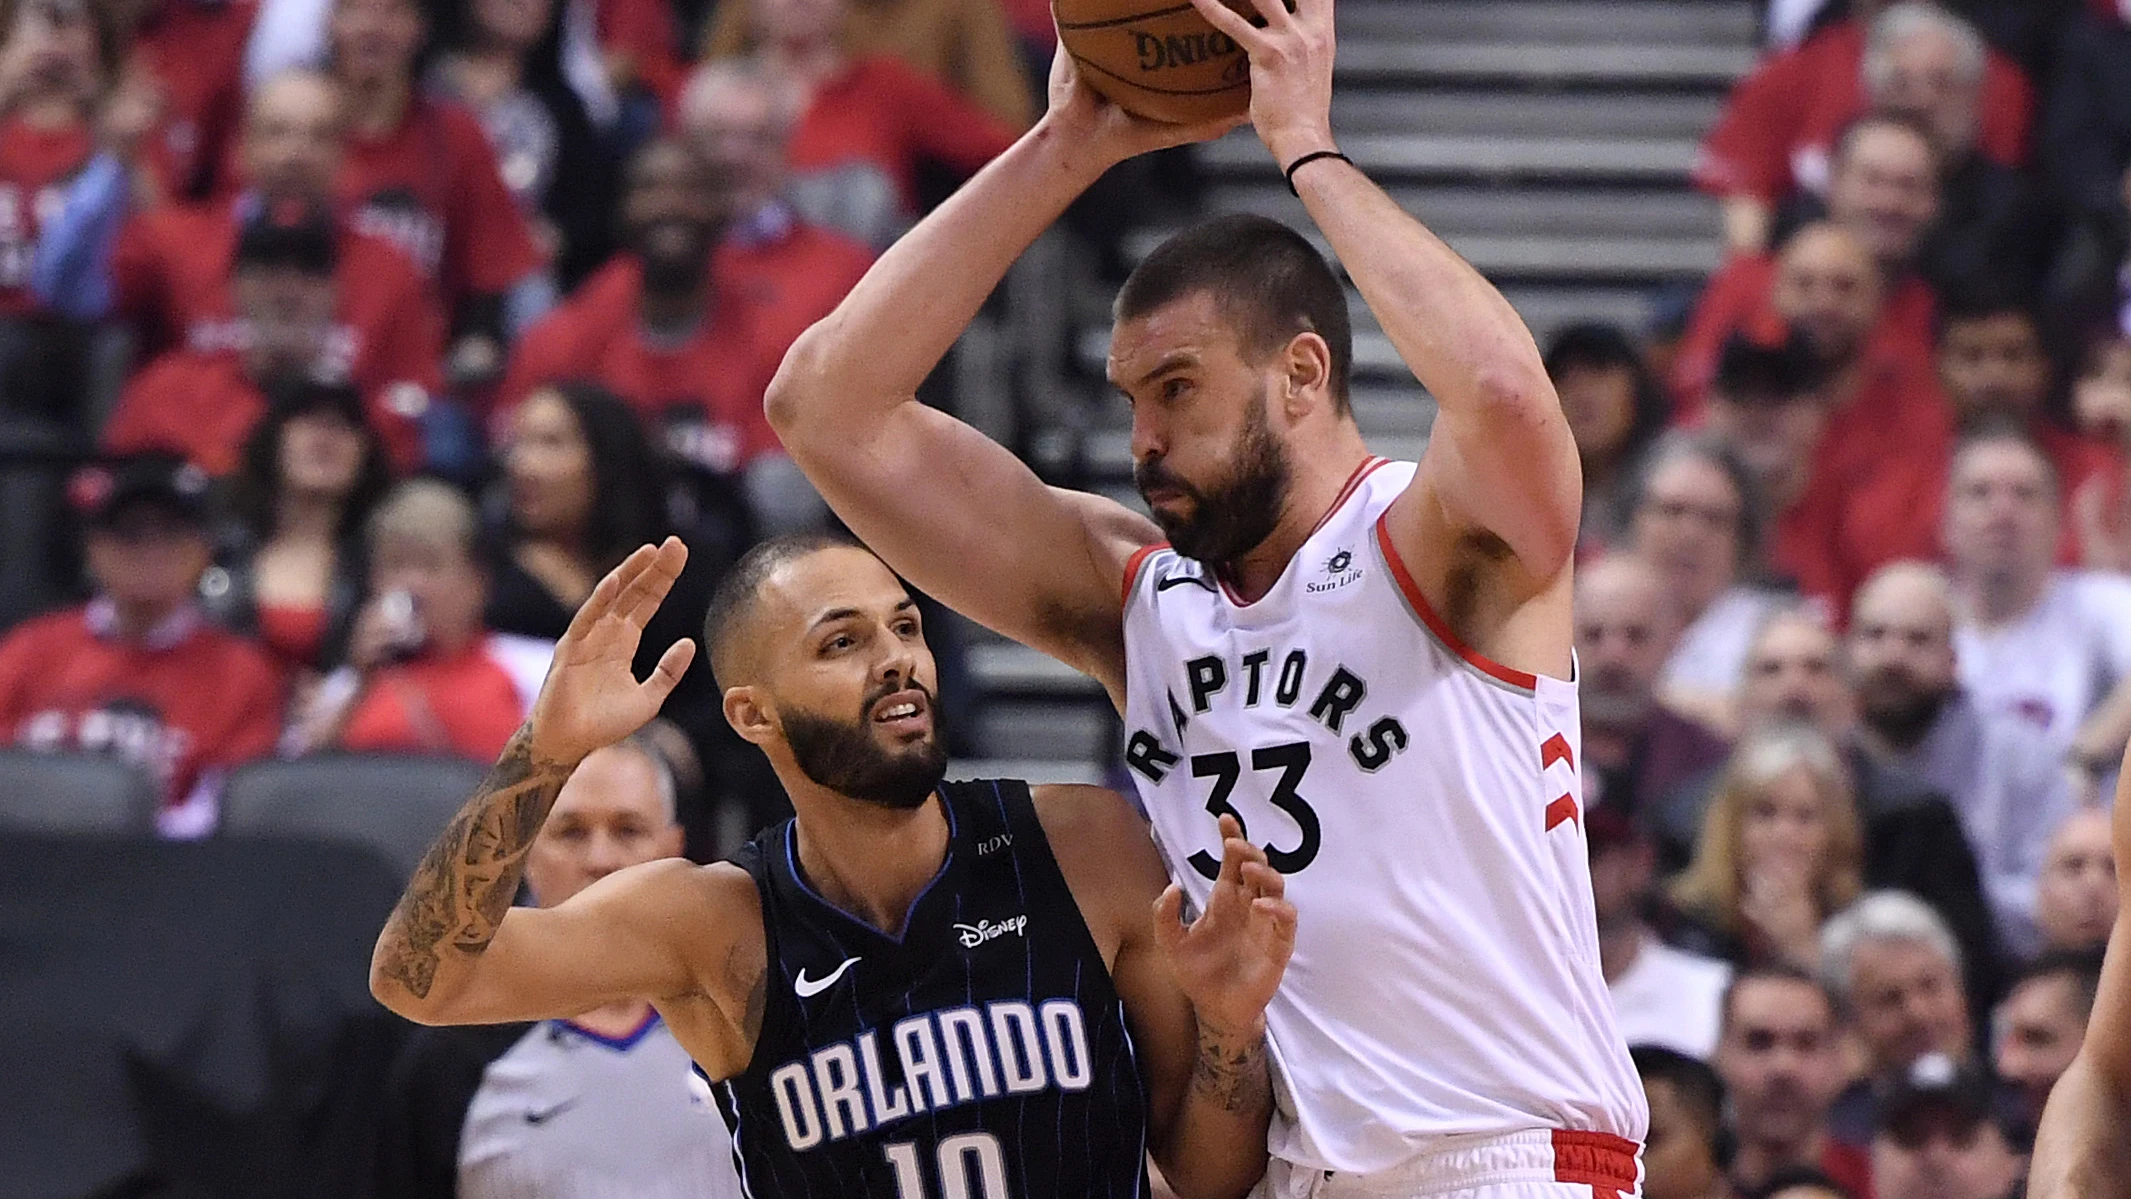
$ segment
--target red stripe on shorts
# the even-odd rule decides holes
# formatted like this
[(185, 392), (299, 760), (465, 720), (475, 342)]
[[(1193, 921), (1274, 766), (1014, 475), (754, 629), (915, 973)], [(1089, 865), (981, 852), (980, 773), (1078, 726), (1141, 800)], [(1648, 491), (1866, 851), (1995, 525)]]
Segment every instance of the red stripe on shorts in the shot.
[(1637, 1146), (1634, 1142), (1612, 1134), (1598, 1132), (1555, 1130), (1552, 1135), (1555, 1163), (1555, 1178), (1558, 1182), (1587, 1184), (1593, 1187), (1595, 1199), (1616, 1199), (1622, 1193), (1634, 1194), (1638, 1180)]

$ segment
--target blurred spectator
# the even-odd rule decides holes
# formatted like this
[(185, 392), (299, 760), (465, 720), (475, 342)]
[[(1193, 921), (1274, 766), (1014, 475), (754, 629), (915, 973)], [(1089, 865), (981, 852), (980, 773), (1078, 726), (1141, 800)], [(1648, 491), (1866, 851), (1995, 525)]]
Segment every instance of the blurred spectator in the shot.
[(1976, 1032), (1962, 985), (1962, 951), (1944, 920), (1923, 901), (1903, 891), (1872, 891), (1829, 921), (1821, 935), (1821, 978), (1849, 1014), (1866, 1064), (1865, 1077), (1848, 1088), (1836, 1103), (1830, 1118), (1835, 1135), (1856, 1145), (1870, 1144), (1881, 1120), (1877, 1083), (1896, 1076), (1933, 1054), (1964, 1064), (1974, 1061)]
[(2073, 413), (2080, 431), (2119, 448), (2131, 443), (2131, 331), (2110, 330), (2092, 341), (2083, 358), (2073, 390)]
[(478, 549), (479, 529), (474, 507), (452, 487), (431, 479), (401, 483), (372, 513), (366, 531), (370, 597), (354, 622), (345, 666), (328, 677), (294, 720), (283, 747), (298, 753), (331, 746), (351, 750), (448, 753), (483, 761), (495, 758), (526, 717), (547, 668), (553, 643), (490, 632), (481, 624), (489, 580)]
[(2022, 944), (2033, 941), (2027, 923), (2049, 836), (2073, 802), (2060, 755), (2039, 731), (2002, 713), (1984, 713), (1960, 684), (1953, 642), (1954, 613), (1951, 586), (1939, 568), (1904, 562), (1881, 569), (1858, 592), (1847, 643), (1859, 701), (1862, 741), (1891, 765), (1926, 782), (1953, 802), (1975, 855), (2002, 940)]
[(2118, 4), (2095, 4), (2063, 36), (2039, 132), (2040, 156), (2058, 203), (2064, 207), (2073, 229), (2058, 266), (2057, 288), (2079, 308), (2113, 308), (2119, 274), (2131, 245), (2131, 133), (2131, 17)]
[(1838, 1182), (1822, 1170), (1810, 1167), (1788, 1167), (1779, 1171), (1758, 1191), (1745, 1192), (1742, 1199), (1856, 1199), (1855, 1193)]
[[(424, 1028), (410, 1041), (392, 1070), (379, 1158), (380, 1193), (400, 1199), (446, 1199), (503, 1194), (541, 1195), (551, 1199), (626, 1194), (692, 1199), (740, 1199), (725, 1125), (682, 1048), (649, 1002), (624, 1000), (566, 1020), (496, 1026)], [(675, 816), (675, 782), (655, 750), (633, 738), (588, 755), (565, 783), (526, 859), (526, 885), (535, 906), (554, 908), (616, 871), (679, 856), (682, 837)], [(566, 1108), (571, 1116), (553, 1124), (533, 1117)]]
[[(950, 86), (997, 121), (1017, 131), (1032, 124), (1036, 91), (1023, 66), (997, 0), (822, 0), (802, 0), (824, 14), (810, 19), (834, 19), (843, 45), (855, 56), (889, 55)], [(716, 60), (759, 52), (778, 35), (766, 26), (762, 7), (790, 0), (731, 0), (720, 5), (705, 38), (702, 58)]]
[[(580, 11), (588, 7), (607, 86), (617, 93), (645, 92), (660, 109), (670, 112), (677, 100), (687, 72), (680, 50), (682, 39), (672, 0), (595, 0), (575, 11), (566, 9), (566, 21), (578, 21)], [(655, 119), (645, 127), (656, 127)]]
[(1870, 1195), (1869, 1159), (1861, 1150), (1830, 1137), (1826, 1123), (1831, 1105), (1844, 1084), (1837, 1006), (1817, 977), (1798, 968), (1767, 966), (1748, 970), (1736, 975), (1722, 1001), (1720, 1041), (1712, 1063), (1726, 1087), (1735, 1142), (1729, 1173), (1741, 1194), (1774, 1194), (1776, 1182), (1789, 1171), (1817, 1167), (1858, 1197)]
[[(565, 292), (611, 254), (620, 144), (624, 137), (618, 99), (601, 71), (572, 71), (571, 52), (597, 53), (570, 37), (573, 10), (561, 0), (466, 0), (446, 13), (437, 38), (445, 48), (428, 77), (438, 91), (462, 101), (479, 116), (498, 161), (501, 178), (525, 216)], [(539, 312), (513, 313), (513, 326)]]
[(2017, 1090), (2021, 1100), (2020, 1116), (2030, 1129), (2038, 1122), (2052, 1088), (2079, 1052), (2099, 985), (2103, 954), (2097, 950), (2057, 951), (2044, 955), (2020, 973), (1997, 1009), (1993, 1023), (1993, 1062), (1997, 1077)]
[(2049, 457), (2062, 487), (2059, 560), (2068, 565), (2080, 564), (2083, 556), (2076, 500), (2092, 486), (2108, 490), (2120, 481), (2123, 469), (2122, 453), (2114, 444), (2069, 429), (2047, 410), (2056, 383), (2040, 314), (2006, 295), (1982, 287), (1945, 292), (1939, 319), (1937, 357), (1939, 382), (1957, 425), (1968, 432), (2003, 424), (2026, 432)]
[(2105, 944), (2118, 914), (2119, 896), (2111, 833), (2111, 815), (2107, 808), (2091, 807), (2076, 810), (2061, 822), (2050, 840), (2037, 888), (2034, 921), (2044, 952), (2090, 950)]
[(1586, 809), (1591, 873), (1601, 958), (1620, 1033), (1631, 1044), (1654, 1044), (1699, 1058), (1707, 1058), (1717, 1044), (1719, 1002), (1732, 974), (1724, 963), (1671, 947), (1660, 940), (1645, 917), (1656, 897), (1654, 846), (1626, 815), (1609, 806)]
[(1862, 892), (1862, 834), (1847, 772), (1833, 747), (1817, 733), (1802, 726), (1769, 730), (1746, 737), (1724, 770), (1704, 818), (1693, 860), (1671, 886), (1671, 899), (1685, 922), (1674, 938), (1745, 967), (1777, 962), (1803, 967), (1814, 959), (1823, 922)]
[[(1795, 189), (1819, 190), (1830, 173), (1827, 150), (1845, 125), (1870, 108), (1872, 96), (1907, 92), (1913, 87), (1951, 89), (1963, 81), (1929, 72), (1911, 82), (1911, 73), (1932, 64), (1919, 63), (1914, 48), (1898, 57), (1893, 51), (1918, 28), (1920, 4), (1888, 5), (1882, 0), (1854, 0), (1851, 18), (1830, 25), (1797, 48), (1765, 62), (1735, 88), (1725, 112), (1704, 142), (1693, 176), (1697, 187), (1725, 200), (1725, 242), (1733, 253), (1754, 254), (1768, 247), (1774, 207)], [(2006, 165), (2019, 167), (2026, 159), (2035, 98), (2018, 66), (1992, 52), (1984, 64), (1980, 85), (1978, 142), (1988, 156)]]
[(1557, 392), (1577, 445), (1584, 476), (1584, 514), (1579, 536), (1581, 552), (1602, 551), (1622, 539), (1630, 514), (1631, 490), (1644, 454), (1663, 431), (1669, 415), (1669, 404), (1634, 346), (1620, 330), (1608, 325), (1574, 325), (1556, 334), (1547, 347), (1544, 364)]
[(211, 194), (224, 163), (226, 145), (240, 122), (244, 96), (243, 56), (257, 16), (258, 0), (95, 0), (95, 5), (118, 13), (133, 67), (152, 79), (163, 112), (155, 151), (168, 198), (198, 198)]
[[(1735, 257), (1711, 278), (1689, 321), (1671, 377), (1678, 414), (1696, 416), (1723, 344), (1737, 331), (1766, 344), (1776, 344), (1794, 326), (1807, 335), (1818, 358), (1838, 383), (1836, 400), (1883, 408), (1907, 398), (1899, 390), (1918, 384), (1911, 372), (1928, 371), (1934, 307), (1932, 290), (1917, 272), (1926, 236), (1939, 216), (1941, 159), (1927, 130), (1912, 119), (1894, 114), (1864, 116), (1844, 129), (1837, 143), (1824, 219), (1803, 225), (1772, 253)], [(1823, 231), (1831, 227), (1848, 235), (1852, 243), (1838, 248), (1826, 242)]]
[[(502, 549), (491, 583), (485, 623), (497, 631), (557, 641), (600, 578), (641, 545), (657, 543), (673, 531), (661, 465), (640, 423), (621, 401), (594, 386), (568, 384), (537, 389), (514, 413), (501, 458), (508, 502)], [(647, 675), (667, 646), (696, 635), (716, 580), (744, 548), (745, 529), (727, 529), (723, 541), (689, 531), (690, 559), (668, 600), (645, 626), (640, 666)], [(662, 713), (699, 743), (723, 740), (722, 694), (707, 671), (685, 673)]]
[(793, 116), (782, 107), (779, 91), (760, 64), (747, 59), (706, 64), (691, 77), (681, 103), (681, 132), (692, 147), (731, 181), (734, 215), (715, 267), (718, 278), (757, 308), (763, 345), (779, 362), (799, 334), (833, 310), (869, 268), (874, 255), (863, 243), (799, 218), (785, 195), (788, 179), (787, 147)]
[(390, 485), (384, 447), (366, 421), (359, 395), (348, 386), (301, 382), (275, 387), (267, 410), (247, 437), (236, 473), (228, 481), (233, 516), (220, 588), (207, 597), (219, 622), (255, 637), (290, 675), (300, 677), (330, 669), (341, 661), (363, 593), (364, 571), (360, 535), (365, 522)]
[[(299, 70), (266, 81), (253, 93), (237, 148), (244, 187), (197, 206), (155, 208), (133, 218), (116, 240), (109, 269), (111, 302), (136, 328), (144, 350), (184, 349), (209, 354), (243, 349), (251, 332), (236, 312), (236, 260), (243, 231), (263, 220), (285, 222), (302, 210), (331, 214), (346, 132), (339, 88), (329, 77)], [(331, 222), (336, 305), (323, 373), (350, 379), (367, 394), (383, 394), (402, 381), (425, 398), (439, 391), (443, 317), (421, 276), (393, 242), (360, 231), (336, 214), (320, 218)]]
[(459, 104), (424, 93), (417, 72), (429, 25), (417, 0), (335, 0), (329, 27), (331, 66), (345, 89), (351, 136), (339, 183), (340, 197), (354, 210), (357, 227), (397, 242), (434, 286), (451, 323), (450, 376), (463, 380), (486, 380), (502, 369), (505, 295), (546, 266), (525, 219), (501, 179), (496, 159), (478, 120)]
[(1644, 819), (1674, 787), (1721, 764), (1729, 750), (1720, 734), (1665, 707), (1656, 693), (1657, 680), (1679, 635), (1676, 610), (1662, 576), (1642, 560), (1617, 553), (1577, 572), (1574, 605), (1575, 644), (1580, 672), (1580, 708), (1583, 731), (1585, 808), (1602, 805), (1631, 819)]
[(2017, 1134), (1997, 1112), (1992, 1088), (1980, 1072), (1936, 1055), (1915, 1061), (1893, 1080), (1882, 1102), (1884, 1117), (1872, 1142), (1874, 1188), (1877, 1199), (2015, 1199), (2024, 1168), (2016, 1141), (2024, 1145), (2030, 1134)]
[(1667, 595), (1685, 623), (1664, 668), (1659, 691), (1669, 704), (1715, 729), (1733, 728), (1733, 701), (1752, 637), (1771, 614), (1794, 601), (1780, 593), (1752, 585), (1762, 537), (1752, 478), (1737, 454), (1713, 437), (1671, 433), (1652, 448), (1642, 473), (1631, 516), (1627, 548), (1659, 573)]
[(1945, 544), (1961, 618), (1956, 643), (1963, 683), (1985, 711), (2012, 715), (2042, 730), (2055, 745), (2075, 752), (2098, 773), (2114, 769), (2124, 736), (2093, 719), (2112, 690), (2131, 678), (2131, 581), (2107, 573), (2055, 570), (2060, 489), (2049, 459), (2016, 431), (1989, 430), (1968, 437), (1955, 453), (1945, 507)]
[[(918, 68), (888, 54), (855, 52), (841, 32), (851, 0), (738, 0), (724, 10), (744, 14), (754, 34), (752, 55), (784, 91), (787, 110), (798, 114), (789, 146), (792, 203), (803, 216), (872, 245), (886, 246), (921, 213), (918, 179), (920, 164), (933, 163), (966, 178), (1007, 148), (1025, 121), (1007, 124)], [(993, 0), (980, 0), (997, 21)]]
[[(298, 203), (263, 208), (247, 220), (236, 241), (231, 285), (237, 321), (230, 345), (175, 350), (154, 362), (127, 385), (102, 437), (113, 450), (163, 446), (181, 450), (213, 476), (234, 471), (241, 446), (266, 407), (264, 388), (289, 380), (346, 381), (347, 358), (340, 334), (339, 239), (325, 211)], [(429, 407), (428, 394), (414, 383), (394, 382), (365, 394), (368, 414), (400, 468), (410, 468), (422, 458), (420, 419)]]
[[(1998, 946), (1973, 854), (1950, 802), (1925, 783), (1876, 759), (1859, 738), (1856, 697), (1842, 643), (1813, 612), (1796, 610), (1771, 617), (1754, 639), (1739, 700), (1741, 728), (1747, 735), (1793, 723), (1808, 723), (1839, 750), (1863, 830), (1865, 887), (1897, 887), (1926, 898), (1956, 931), (1971, 968), (1968, 982), (1979, 1006), (1994, 998)], [(1655, 823), (1664, 862), (1685, 862), (1717, 781), (1705, 778), (1678, 788)]]
[(68, 493), (85, 520), (86, 563), (97, 594), (87, 605), (25, 622), (0, 641), (0, 732), (8, 743), (38, 750), (84, 750), (114, 754), (140, 766), (160, 783), (165, 800), (158, 822), (165, 836), (196, 837), (211, 832), (217, 821), (219, 787), (228, 768), (271, 751), (283, 700), (278, 673), (258, 647), (205, 621), (196, 601), (198, 586), (211, 561), (206, 476), (170, 454), (142, 454), (84, 468), (73, 479)]
[(783, 452), (763, 415), (762, 396), (779, 363), (763, 343), (755, 311), (740, 297), (716, 285), (713, 251), (731, 214), (729, 183), (678, 141), (664, 138), (647, 146), (631, 165), (622, 215), (628, 252), (588, 285), (584, 292), (535, 327), (517, 348), (501, 393), (506, 405), (514, 405), (542, 384), (571, 379), (593, 380), (616, 394), (663, 435), (667, 449), (695, 471), (731, 485), (765, 533), (818, 524), (825, 509)]
[(1643, 1156), (1644, 1171), (1642, 1193), (1649, 1199), (1728, 1199), (1729, 1193), (1719, 1159), (1724, 1101), (1722, 1082), (1702, 1059), (1660, 1046), (1634, 1043), (1631, 1036), (1631, 1056), (1646, 1093), (1649, 1110), (1649, 1126)]

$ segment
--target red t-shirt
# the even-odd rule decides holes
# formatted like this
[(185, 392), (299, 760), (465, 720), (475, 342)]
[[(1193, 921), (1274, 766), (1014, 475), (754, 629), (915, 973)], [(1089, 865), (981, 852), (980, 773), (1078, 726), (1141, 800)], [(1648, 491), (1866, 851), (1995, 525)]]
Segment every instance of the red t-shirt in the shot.
[(1017, 133), (941, 81), (893, 57), (878, 55), (856, 59), (840, 74), (822, 84), (793, 132), (788, 159), (795, 175), (802, 176), (852, 170), (874, 170), (884, 175), (907, 211), (917, 211), (916, 175), (919, 162), (931, 159), (964, 174), (972, 174), (1011, 145)]
[(1855, 1199), (1875, 1199), (1870, 1153), (1857, 1147), (1844, 1144), (1830, 1137), (1826, 1140), (1819, 1165), (1822, 1172), (1842, 1187)]
[(78, 749), (113, 753), (147, 769), (162, 783), (166, 806), (181, 802), (208, 772), (269, 754), (277, 737), (283, 697), (280, 674), (257, 646), (188, 612), (142, 642), (125, 642), (103, 634), (109, 620), (92, 605), (29, 620), (0, 641), (0, 735), (10, 744), (44, 750)]
[(421, 658), (377, 670), (368, 680), (340, 735), (339, 747), (350, 750), (392, 752), (446, 752), (482, 761), (495, 760), (525, 719), (523, 700), (511, 673), (491, 655), (484, 639), (454, 656)]
[[(205, 205), (154, 209), (135, 217), (125, 227), (113, 250), (112, 269), (117, 302), (154, 349), (182, 348), (209, 353), (235, 346), (236, 322), (231, 278), (239, 232), (238, 206), (250, 201), (229, 197)], [(365, 392), (379, 392), (400, 382), (413, 383), (432, 395), (441, 392), (444, 317), (424, 279), (392, 243), (341, 224), (337, 281), (341, 322), (335, 331), (331, 372), (343, 373)]]
[[(1735, 257), (1710, 278), (1683, 332), (1671, 378), (1675, 421), (1689, 425), (1699, 419), (1726, 343), (1736, 331), (1771, 345), (1782, 340), (1786, 324), (1774, 308), (1773, 292), (1779, 264), (1772, 254)], [(1869, 354), (1885, 359), (1897, 359), (1928, 374), (1932, 369), (1936, 298), (1928, 285), (1912, 275), (1899, 283), (1889, 295), (1879, 323), (1869, 337)]]
[(155, 168), (176, 197), (212, 194), (212, 173), (220, 168), (229, 142), (242, 121), (244, 101), (243, 71), (246, 48), (257, 14), (258, 0), (162, 0), (137, 29), (133, 46), (134, 60), (147, 69), (160, 85), (165, 99), (165, 121), (153, 154)]
[[(177, 451), (212, 476), (225, 476), (237, 467), (245, 439), (266, 408), (266, 399), (247, 374), (241, 356), (233, 351), (204, 352), (181, 349), (160, 357), (126, 384), (103, 433), (103, 446), (112, 453), (161, 449)], [(396, 386), (365, 394), (369, 420), (379, 432), (396, 469), (413, 470), (420, 461), (419, 407), (408, 412), (403, 390)]]
[[(1714, 195), (1750, 194), (1774, 205), (1803, 183), (1801, 172), (1824, 179), (1827, 150), (1845, 125), (1868, 109), (1862, 74), (1867, 29), (1854, 19), (1828, 27), (1794, 49), (1769, 58), (1735, 88), (1723, 114), (1704, 141), (1692, 176), (1697, 187)], [(2011, 167), (2026, 165), (2036, 100), (2022, 69), (1994, 50), (1989, 56), (1980, 100), (1978, 146), (1987, 157)]]
[(717, 252), (714, 269), (719, 283), (741, 296), (758, 313), (761, 349), (778, 363), (800, 334), (834, 310), (870, 267), (875, 258), (870, 248), (844, 235), (803, 222), (794, 222), (777, 236), (752, 241), (728, 240)]
[(542, 257), (525, 219), (502, 180), (492, 148), (475, 116), (453, 101), (417, 95), (398, 129), (384, 138), (351, 137), (338, 186), (355, 228), (397, 244), (438, 289), (448, 312), (463, 295), (503, 293), (542, 265)]
[(97, 148), (91, 130), (83, 123), (52, 130), (37, 130), (16, 117), (0, 123), (0, 316), (20, 316), (40, 309), (29, 285), (43, 223), (56, 216), (66, 197), (65, 185), (84, 167)]
[(596, 381), (631, 405), (649, 423), (662, 426), (672, 447), (697, 464), (722, 473), (736, 470), (779, 446), (763, 412), (763, 397), (782, 356), (767, 343), (757, 312), (730, 288), (720, 288), (711, 311), (686, 342), (664, 346), (645, 337), (636, 315), (641, 286), (640, 268), (632, 257), (622, 256), (588, 281), (579, 294), (531, 328), (516, 347), (500, 393), (499, 410), (506, 413), (542, 384), (577, 379)]

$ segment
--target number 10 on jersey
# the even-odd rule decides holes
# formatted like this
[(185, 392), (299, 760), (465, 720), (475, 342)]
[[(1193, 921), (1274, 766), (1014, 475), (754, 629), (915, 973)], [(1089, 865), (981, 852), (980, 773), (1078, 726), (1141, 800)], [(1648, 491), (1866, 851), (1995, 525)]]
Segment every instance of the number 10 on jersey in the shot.
[(926, 1189), (919, 1150), (914, 1142), (893, 1142), (884, 1146), (884, 1153), (895, 1174), (898, 1199), (931, 1199), (935, 1193), (942, 1199), (1012, 1199), (1008, 1189), (1001, 1142), (989, 1132), (970, 1132), (943, 1138), (935, 1154), (940, 1183), (937, 1193)]

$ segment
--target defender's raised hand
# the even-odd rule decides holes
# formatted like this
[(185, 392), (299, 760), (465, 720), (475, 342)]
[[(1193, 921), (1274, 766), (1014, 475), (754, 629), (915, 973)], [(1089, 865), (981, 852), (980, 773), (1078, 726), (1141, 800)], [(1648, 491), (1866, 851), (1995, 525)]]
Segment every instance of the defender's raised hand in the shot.
[(537, 760), (571, 766), (596, 749), (617, 742), (651, 720), (695, 657), (695, 641), (686, 638), (666, 649), (649, 679), (638, 682), (632, 668), (646, 622), (666, 597), (685, 564), (688, 551), (678, 538), (670, 537), (659, 546), (642, 546), (602, 579), (574, 617), (558, 646), (530, 719), (531, 749)]
[(1259, 135), (1284, 171), (1306, 154), (1334, 149), (1330, 117), (1335, 49), (1333, 0), (1291, 0), (1292, 8), (1281, 0), (1252, 0), (1262, 20), (1255, 24), (1217, 0), (1190, 0), (1203, 17), (1245, 49), (1249, 59), (1252, 91), (1251, 119)]
[(1154, 908), (1157, 939), (1185, 996), (1191, 1001), (1201, 1023), (1237, 1033), (1263, 1029), (1263, 1012), (1278, 988), (1294, 946), (1297, 911), (1284, 897), (1284, 877), (1270, 866), (1263, 850), (1244, 839), (1243, 829), (1233, 816), (1223, 815), (1218, 823), (1223, 837), (1223, 861), (1204, 911), (1186, 927), (1181, 921), (1184, 894), (1175, 883), (1166, 888)]

